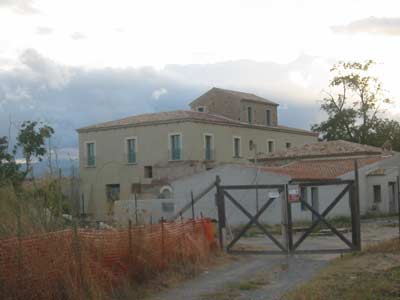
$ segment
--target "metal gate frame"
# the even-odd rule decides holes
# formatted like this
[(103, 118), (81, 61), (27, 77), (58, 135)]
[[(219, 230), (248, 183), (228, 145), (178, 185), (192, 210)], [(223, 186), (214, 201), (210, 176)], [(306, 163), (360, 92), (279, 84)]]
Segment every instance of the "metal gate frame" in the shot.
[[(332, 253), (339, 253), (357, 251), (361, 250), (361, 237), (359, 205), (359, 199), (355, 180), (327, 180), (323, 181), (291, 182), (291, 184), (297, 183), (300, 188), (303, 187), (314, 186), (312, 187), (320, 186), (345, 185), (344, 188), (325, 209), (322, 213), (317, 212), (305, 199), (300, 198), (299, 202), (287, 202), (289, 241), (288, 241), (290, 252), (294, 254)], [(297, 250), (301, 244), (312, 232), (315, 228), (321, 222), (325, 224), (332, 232), (348, 246), (348, 248), (333, 249), (303, 250)], [(351, 241), (340, 232), (326, 218), (330, 211), (342, 200), (346, 193), (349, 193), (349, 201), (352, 233)], [(291, 204), (301, 202), (312, 214), (317, 217), (295, 243), (293, 243), (293, 235), (291, 209)]]
[[(321, 214), (303, 199), (299, 200), (317, 218), (307, 229), (295, 243), (293, 243), (293, 234), (291, 204), (300, 202), (289, 202), (288, 197), (288, 184), (268, 185), (220, 185), (220, 178), (217, 176), (216, 185), (217, 190), (216, 197), (216, 202), (218, 210), (219, 238), (221, 249), (224, 249), (224, 229), (226, 226), (225, 197), (229, 199), (233, 204), (249, 218), (249, 222), (245, 226), (239, 233), (226, 247), (226, 251), (232, 253), (263, 254), (280, 254), (284, 253), (293, 254), (336, 253), (348, 252), (361, 250), (360, 215), (358, 185), (358, 172), (356, 172), (356, 180), (322, 180), (303, 182), (290, 182), (289, 184), (297, 183), (300, 187), (311, 186), (344, 185), (346, 186), (325, 209)], [(252, 189), (278, 189), (279, 193), (285, 192), (282, 202), (285, 212), (283, 221), (285, 245), (281, 243), (266, 229), (258, 222), (259, 218), (277, 198), (272, 198), (267, 201), (255, 215), (248, 212), (227, 190), (250, 190)], [(320, 222), (324, 223), (328, 228), (346, 244), (349, 248), (334, 249), (302, 250), (296, 250), (300, 245), (312, 232)], [(237, 250), (232, 250), (232, 248), (239, 239), (247, 232), (254, 223), (280, 250), (253, 251)], [(343, 198), (346, 193), (349, 193), (349, 200), (351, 216), (352, 230), (352, 238), (351, 242), (331, 224), (326, 218), (329, 213)]]

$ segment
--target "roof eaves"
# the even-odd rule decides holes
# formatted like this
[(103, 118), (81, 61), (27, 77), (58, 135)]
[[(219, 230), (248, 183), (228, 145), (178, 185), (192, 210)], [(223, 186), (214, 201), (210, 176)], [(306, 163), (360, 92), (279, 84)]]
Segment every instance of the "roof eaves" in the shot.
[(203, 120), (195, 118), (187, 117), (185, 118), (168, 120), (158, 121), (152, 121), (144, 122), (133, 124), (116, 125), (93, 127), (85, 127), (75, 130), (79, 133), (98, 131), (110, 130), (114, 129), (135, 127), (157, 125), (168, 124), (182, 122), (191, 122), (208, 124), (223, 125), (256, 129), (263, 130), (276, 131), (280, 132), (293, 133), (310, 136), (315, 136), (315, 133), (313, 132), (306, 131), (287, 128), (282, 128), (271, 126), (264, 126), (239, 122), (234, 120), (230, 121), (228, 118), (226, 121), (208, 120)]

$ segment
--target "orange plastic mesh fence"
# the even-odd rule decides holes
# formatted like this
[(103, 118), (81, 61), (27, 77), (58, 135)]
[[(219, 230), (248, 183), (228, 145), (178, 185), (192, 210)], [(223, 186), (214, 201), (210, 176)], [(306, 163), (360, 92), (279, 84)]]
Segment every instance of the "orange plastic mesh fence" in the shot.
[(137, 226), (119, 230), (66, 230), (20, 239), (16, 238), (4, 240), (0, 240), (0, 299), (54, 299), (79, 297), (80, 290), (88, 290), (92, 287), (100, 287), (104, 291), (109, 291), (126, 281), (144, 281), (163, 271), (190, 263), (201, 263), (207, 260), (212, 249), (216, 247), (214, 235), (214, 227), (211, 221), (207, 219), (170, 222), (151, 225)]

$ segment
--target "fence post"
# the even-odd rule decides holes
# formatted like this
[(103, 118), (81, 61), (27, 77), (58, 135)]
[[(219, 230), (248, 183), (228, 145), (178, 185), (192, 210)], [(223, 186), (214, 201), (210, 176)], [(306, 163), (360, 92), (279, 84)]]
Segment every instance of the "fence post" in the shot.
[(131, 219), (129, 219), (128, 232), (128, 269), (129, 275), (131, 278), (132, 274), (132, 267), (133, 263), (132, 254), (132, 223)]
[(15, 292), (18, 296), (18, 292), (22, 291), (22, 287), (20, 286), (20, 282), (22, 282), (23, 269), (22, 252), (22, 237), (21, 216), (21, 209), (19, 203), (17, 203), (16, 211), (17, 221), (17, 236), (18, 240), (17, 259), (17, 271), (18, 273), (16, 277), (17, 279), (17, 288), (19, 290)]
[(164, 221), (164, 217), (161, 217), (161, 252), (162, 262), (164, 265), (165, 261), (165, 236)]
[(397, 177), (397, 205), (398, 213), (399, 229), (399, 240), (400, 238), (400, 180), (398, 175)]
[(138, 224), (138, 215), (137, 200), (137, 195), (135, 191), (134, 195), (135, 207), (135, 215), (136, 227)]
[(356, 240), (356, 248), (359, 252), (361, 249), (361, 235), (360, 214), (360, 206), (359, 185), (359, 179), (358, 162), (355, 158), (354, 163), (355, 180), (354, 197), (354, 206), (355, 210), (354, 214), (355, 218), (355, 222), (356, 236), (355, 234)]
[(77, 221), (76, 219), (73, 223), (73, 232), (72, 239), (74, 256), (77, 266), (78, 270), (77, 271), (77, 278), (78, 282), (77, 282), (79, 293), (80, 294), (81, 289), (82, 291), (83, 280), (81, 255), (78, 231)]
[(191, 191), (191, 202), (192, 216), (192, 220), (193, 232), (195, 232), (195, 215), (194, 204), (194, 200), (193, 191)]
[(225, 249), (224, 248), (224, 237), (225, 217), (225, 210), (224, 195), (223, 195), (220, 187), (220, 183), (221, 181), (219, 176), (217, 174), (215, 184), (217, 190), (216, 195), (216, 203), (218, 211), (218, 220), (219, 238), (219, 242), (221, 250)]
[(287, 229), (286, 227), (287, 240), (287, 244), (288, 252), (291, 253), (293, 249), (293, 235), (292, 216), (291, 203), (288, 198), (288, 193), (289, 193), (288, 189), (289, 189), (288, 185), (285, 185), (285, 198), (286, 204), (285, 202), (286, 207), (287, 225), (286, 223)]

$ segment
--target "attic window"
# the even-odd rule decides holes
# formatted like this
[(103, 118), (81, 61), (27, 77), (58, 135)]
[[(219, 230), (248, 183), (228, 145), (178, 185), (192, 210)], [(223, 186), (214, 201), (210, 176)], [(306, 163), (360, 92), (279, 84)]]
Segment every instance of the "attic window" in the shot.
[(206, 112), (206, 107), (204, 106), (201, 106), (197, 107), (197, 112)]

